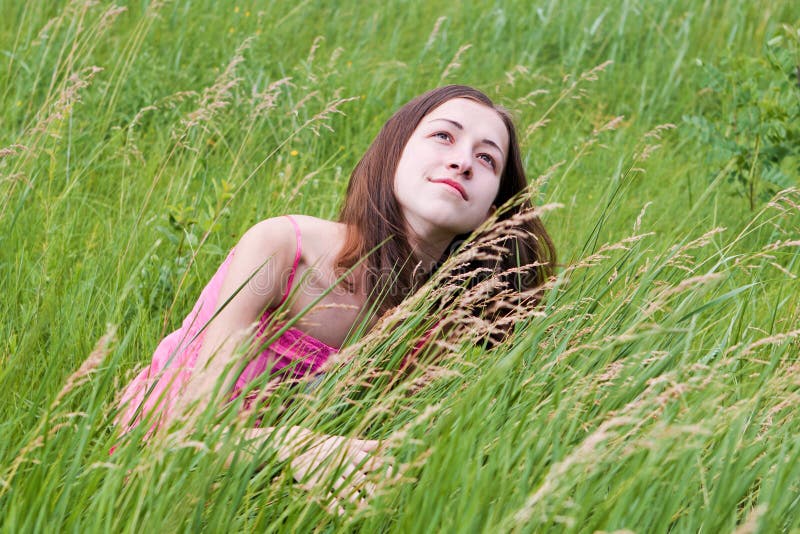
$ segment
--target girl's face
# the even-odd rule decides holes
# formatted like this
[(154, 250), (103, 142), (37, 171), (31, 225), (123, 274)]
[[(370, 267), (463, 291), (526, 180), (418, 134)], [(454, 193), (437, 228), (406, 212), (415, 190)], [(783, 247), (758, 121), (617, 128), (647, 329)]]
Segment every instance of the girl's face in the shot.
[(509, 139), (507, 130), (501, 118), (493, 109), (469, 99), (457, 98), (443, 103), (424, 117), (409, 139), (401, 155), (395, 175), (394, 190), (406, 223), (416, 235), (443, 237), (472, 232), (496, 209), (493, 204), (498, 192), (508, 150)]

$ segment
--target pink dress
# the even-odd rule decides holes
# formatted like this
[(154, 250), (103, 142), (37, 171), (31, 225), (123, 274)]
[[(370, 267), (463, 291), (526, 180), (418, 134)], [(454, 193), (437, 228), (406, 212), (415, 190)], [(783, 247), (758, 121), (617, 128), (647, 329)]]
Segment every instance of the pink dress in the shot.
[[(126, 433), (138, 425), (144, 415), (156, 409), (167, 415), (190, 377), (203, 342), (204, 334), (203, 327), (213, 316), (217, 308), (220, 291), (235, 250), (232, 250), (202, 292), (196, 304), (179, 329), (166, 336), (157, 347), (150, 364), (127, 385), (120, 402), (120, 411), (117, 421)], [(295, 328), (289, 328), (275, 341), (250, 361), (236, 381), (233, 390), (233, 397), (248, 383), (269, 369), (275, 374), (286, 367), (285, 375), (297, 378), (317, 373), (321, 366), (338, 350)], [(302, 252), (301, 233), (296, 221), (287, 215), (295, 229), (297, 244), (296, 253), (286, 289), (280, 304), (288, 298)], [(273, 308), (266, 311), (260, 319), (257, 335), (262, 336), (269, 321)], [(159, 425), (155, 422), (151, 431)]]

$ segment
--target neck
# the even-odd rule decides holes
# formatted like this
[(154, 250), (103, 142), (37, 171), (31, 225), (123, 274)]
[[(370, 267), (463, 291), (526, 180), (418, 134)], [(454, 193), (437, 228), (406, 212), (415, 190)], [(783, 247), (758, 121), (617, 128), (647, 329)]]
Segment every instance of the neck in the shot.
[(407, 220), (406, 225), (406, 230), (409, 242), (417, 262), (421, 262), (421, 268), (426, 272), (430, 272), (435, 265), (441, 258), (447, 248), (455, 236), (452, 232), (444, 231), (421, 221), (415, 221)]

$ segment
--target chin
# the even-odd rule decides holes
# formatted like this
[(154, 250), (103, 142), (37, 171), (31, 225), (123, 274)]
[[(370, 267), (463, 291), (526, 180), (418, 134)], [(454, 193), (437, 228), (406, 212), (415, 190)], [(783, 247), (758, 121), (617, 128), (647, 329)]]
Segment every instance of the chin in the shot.
[(413, 212), (416, 218), (422, 219), (444, 231), (455, 235), (468, 234), (483, 223), (486, 217), (479, 217), (466, 211), (463, 206), (456, 206), (449, 202), (430, 202), (423, 206), (418, 206)]
[(469, 234), (480, 225), (482, 221), (475, 222), (471, 221), (465, 221), (462, 219), (439, 217), (431, 221), (447, 231), (456, 235), (465, 234)]

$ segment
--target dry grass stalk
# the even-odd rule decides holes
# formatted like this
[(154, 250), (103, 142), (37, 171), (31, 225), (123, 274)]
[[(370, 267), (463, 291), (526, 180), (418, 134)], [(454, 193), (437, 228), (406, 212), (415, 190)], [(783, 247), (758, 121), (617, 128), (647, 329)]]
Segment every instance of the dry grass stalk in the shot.
[(56, 132), (48, 131), (50, 126), (55, 122), (66, 119), (72, 111), (73, 106), (81, 101), (81, 90), (89, 86), (96, 75), (104, 69), (96, 66), (90, 66), (70, 75), (47, 115), (41, 118), (33, 128), (31, 133), (48, 133), (52, 136), (56, 137), (60, 137)]
[(529, 70), (526, 66), (522, 65), (517, 65), (509, 71), (505, 71), (505, 75), (508, 85), (514, 86), (516, 79), (517, 75), (520, 74), (525, 75), (529, 74)]
[(669, 356), (669, 352), (665, 351), (650, 351), (651, 356), (642, 360), (642, 365), (648, 365), (660, 361)]
[[(795, 391), (782, 391), (781, 394), (785, 398), (770, 408), (765, 416), (764, 420), (761, 425), (760, 435), (766, 435), (773, 426), (775, 426), (774, 419), (781, 411), (788, 410), (785, 417), (786, 418), (791, 417), (795, 414), (793, 410), (800, 402), (800, 395)], [(779, 421), (779, 426), (783, 422)]]
[[(443, 377), (457, 375), (457, 371), (444, 367), (442, 352), (447, 352), (447, 360), (453, 363), (462, 361), (460, 351), (464, 344), (482, 339), (505, 336), (515, 324), (542, 314), (532, 303), (538, 300), (544, 288), (536, 288), (529, 291), (512, 291), (507, 288), (508, 284), (498, 276), (489, 276), (468, 288), (464, 287), (467, 280), (477, 274), (474, 270), (468, 273), (458, 272), (457, 268), (476, 259), (498, 259), (509, 253), (505, 245), (510, 237), (528, 238), (527, 232), (519, 228), (520, 224), (538, 216), (539, 209), (529, 209), (511, 216), (508, 220), (495, 221), (476, 239), (448, 260), (431, 279), (427, 285), (407, 298), (402, 305), (395, 308), (381, 318), (368, 335), (355, 344), (344, 349), (326, 364), (327, 369), (352, 360), (354, 355), (383, 339), (394, 330), (396, 325), (427, 310), (431, 302), (451, 302), (446, 313), (436, 314), (441, 318), (433, 329), (427, 330), (425, 337), (410, 341), (406, 339), (395, 339), (390, 346), (382, 347), (382, 353), (389, 354), (406, 351), (402, 366), (407, 369), (419, 369), (421, 365), (417, 350), (410, 350), (409, 346), (417, 346), (423, 339), (436, 335), (432, 345), (435, 349), (437, 365), (423, 366), (421, 375), (410, 386), (414, 391)], [(499, 274), (511, 277), (538, 268), (540, 264), (524, 265)], [(475, 310), (489, 311), (490, 318), (476, 316)], [(493, 274), (494, 270), (479, 266), (480, 273)], [(367, 368), (381, 366), (380, 361), (368, 362)]]
[(525, 133), (525, 137), (526, 139), (537, 130), (543, 128), (552, 121), (548, 118), (541, 118), (527, 127)]
[(625, 367), (623, 363), (619, 361), (612, 361), (606, 368), (603, 373), (596, 377), (594, 379), (599, 386), (607, 386), (616, 379)]
[(758, 340), (749, 344), (739, 343), (727, 349), (725, 353), (726, 355), (734, 353), (743, 347), (745, 348), (738, 354), (741, 356), (746, 356), (751, 354), (757, 349), (764, 346), (781, 344), (787, 341), (800, 337), (800, 329), (796, 329), (788, 332), (776, 334)]
[(112, 325), (108, 325), (106, 333), (99, 339), (90, 355), (84, 361), (76, 372), (69, 376), (61, 390), (51, 405), (49, 410), (53, 411), (60, 403), (69, 392), (83, 384), (102, 362), (110, 351), (109, 346), (115, 339), (116, 326)]
[(182, 91), (167, 96), (160, 99), (155, 103), (144, 107), (139, 110), (126, 128), (126, 138), (124, 155), (126, 162), (130, 163), (130, 157), (133, 156), (143, 164), (146, 160), (136, 144), (134, 137), (134, 130), (141, 122), (145, 114), (151, 111), (157, 111), (161, 109), (174, 109), (180, 104), (188, 99), (197, 97), (199, 95), (194, 91)]
[(671, 130), (677, 128), (676, 124), (668, 123), (663, 123), (665, 124), (658, 125), (643, 135), (646, 138), (650, 138), (661, 139), (661, 135), (663, 131)]
[(535, 506), (558, 485), (560, 480), (564, 479), (573, 465), (592, 462), (596, 462), (596, 451), (599, 445), (615, 436), (612, 430), (617, 427), (629, 424), (635, 420), (625, 417), (616, 417), (602, 423), (599, 428), (585, 438), (581, 444), (574, 448), (573, 452), (560, 461), (553, 464), (545, 477), (544, 481), (536, 491), (527, 498), (523, 507), (514, 514), (511, 523), (515, 525), (523, 525), (529, 523), (533, 515)]
[(412, 394), (416, 393), (422, 390), (426, 387), (441, 379), (447, 379), (455, 377), (462, 377), (463, 374), (455, 370), (441, 366), (429, 365), (424, 370), (422, 375), (413, 379), (408, 387), (408, 391)]
[(167, 0), (152, 0), (149, 4), (146, 12), (146, 16), (151, 17), (156, 17), (161, 9), (168, 3)]
[[(648, 143), (646, 142), (643, 147), (634, 153), (634, 160), (642, 162), (647, 160), (652, 154), (654, 152), (662, 146), (660, 143)], [(676, 129), (676, 125), (671, 123), (663, 123), (665, 124), (658, 125), (646, 133), (643, 136), (646, 141), (651, 139), (660, 140), (662, 137), (662, 133), (668, 130)]]
[(661, 332), (658, 325), (651, 323), (638, 323), (620, 334), (608, 335), (599, 340), (594, 340), (587, 343), (581, 343), (581, 339), (587, 336), (590, 337), (605, 326), (604, 324), (596, 325), (581, 330), (574, 335), (568, 349), (559, 354), (553, 362), (549, 366), (561, 363), (567, 358), (573, 354), (583, 351), (600, 351), (607, 348), (637, 340), (644, 335)]
[(244, 404), (244, 408), (239, 411), (236, 416), (236, 428), (243, 428), (256, 418), (257, 413), (263, 410), (268, 403), (269, 399), (278, 388), (283, 386), (287, 387), (297, 381), (289, 380), (281, 381), (280, 377), (275, 377), (268, 382), (265, 386), (249, 392), (245, 398)]
[(445, 68), (440, 78), (440, 82), (442, 82), (453, 72), (461, 67), (460, 59), (463, 53), (472, 47), (472, 44), (465, 44), (460, 47), (449, 64)]
[[(106, 334), (99, 339), (94, 349), (87, 359), (83, 362), (79, 369), (68, 378), (64, 386), (49, 408), (51, 412), (55, 410), (66, 395), (71, 391), (85, 382), (90, 374), (98, 367), (109, 351), (107, 346), (114, 340), (115, 330), (114, 325), (109, 325)], [(39, 462), (36, 460), (29, 460), (27, 455), (44, 444), (43, 427), (48, 418), (41, 418), (38, 425), (34, 431), (35, 437), (28, 442), (17, 455), (4, 477), (0, 479), (0, 498), (10, 489), (10, 485), (20, 465), (25, 461)], [(67, 426), (74, 426), (73, 422), (58, 423), (47, 429), (47, 435), (52, 436), (59, 430)], [(65, 416), (81, 415), (81, 413), (70, 413)]]
[(767, 251), (774, 251), (782, 248), (789, 247), (800, 247), (800, 239), (796, 240), (791, 240), (785, 241), (779, 240), (773, 243), (771, 243), (763, 247), (762, 250)]
[(19, 144), (12, 144), (7, 147), (0, 149), (0, 159), (7, 158), (5, 157), (15, 156), (21, 152), (27, 151), (29, 149), (25, 145)]
[[(551, 166), (533, 180), (527, 189), (530, 193), (529, 198), (532, 202), (540, 193), (549, 182), (555, 173), (555, 171), (565, 164), (567, 160), (561, 160)], [(557, 207), (563, 207), (563, 204), (552, 203), (548, 205), (553, 209)]]
[(320, 94), (319, 90), (314, 90), (304, 95), (295, 105), (289, 113), (290, 114), (297, 115), (299, 110), (303, 108), (308, 101)]
[(773, 261), (769, 261), (768, 264), (780, 271), (789, 278), (794, 280), (798, 278), (798, 276), (791, 272), (787, 269), (784, 267)]
[(618, 250), (623, 250), (628, 251), (631, 249), (630, 245), (638, 242), (647, 237), (655, 235), (655, 232), (648, 232), (643, 234), (638, 234), (627, 237), (617, 242), (604, 244), (598, 249), (598, 253), (601, 253)]
[(550, 94), (550, 91), (545, 89), (538, 89), (532, 91), (528, 93), (524, 96), (517, 99), (517, 102), (523, 105), (528, 105), (534, 107), (538, 104), (533, 100), (536, 96)]
[[(663, 145), (660, 144), (646, 144), (643, 149), (635, 154), (634, 158), (638, 161), (645, 161), (657, 150)], [(639, 172), (644, 172), (644, 168), (637, 167), (631, 169)]]
[(40, 46), (43, 41), (49, 39), (50, 35), (50, 30), (58, 23), (60, 24), (64, 17), (64, 12), (61, 15), (48, 19), (42, 27), (37, 34), (37, 36), (33, 39), (31, 44), (34, 46)]
[(725, 227), (717, 227), (708, 231), (701, 236), (683, 245), (675, 245), (669, 252), (677, 251), (684, 252), (695, 249), (704, 247), (711, 243), (713, 236), (723, 233), (726, 229)]
[(308, 127), (318, 136), (320, 133), (320, 127), (333, 132), (333, 128), (326, 122), (335, 114), (345, 115), (344, 113), (340, 108), (343, 104), (360, 99), (356, 96), (354, 97), (341, 98), (337, 97), (328, 103), (324, 109), (316, 114), (302, 125), (301, 129)]
[(436, 39), (439, 33), (442, 23), (448, 18), (444, 16), (438, 17), (430, 34), (422, 51), (427, 51), (431, 47), (433, 43)]
[(775, 209), (783, 213), (792, 212), (800, 212), (800, 188), (787, 188), (777, 193), (767, 205), (768, 208)]
[(680, 253), (676, 253), (669, 258), (664, 264), (666, 266), (678, 269), (690, 274), (693, 274), (697, 268), (695, 257), (689, 254)]
[(710, 284), (725, 277), (720, 273), (711, 273), (705, 275), (695, 276), (682, 280), (679, 284), (672, 286), (664, 282), (660, 283), (654, 283), (654, 290), (655, 294), (652, 296), (648, 305), (642, 312), (643, 317), (649, 317), (658, 312), (668, 309), (667, 302), (671, 297), (701, 285)]
[(109, 28), (114, 23), (118, 16), (127, 11), (129, 8), (115, 5), (111, 5), (101, 16), (100, 20), (98, 23), (98, 31), (102, 32)]
[(61, 28), (68, 17), (77, 17), (81, 20), (86, 12), (91, 8), (98, 4), (98, 0), (72, 0), (66, 4), (60, 14), (47, 20), (46, 22), (38, 32), (36, 37), (32, 42), (33, 45), (38, 46), (44, 41), (48, 40), (51, 37), (49, 32), (55, 28), (56, 31)]
[(654, 231), (645, 233), (633, 235), (614, 243), (605, 243), (594, 253), (584, 257), (580, 261), (570, 265), (565, 268), (564, 273), (566, 275), (579, 269), (590, 268), (595, 266), (611, 258), (606, 253), (619, 250), (626, 251), (631, 250), (631, 245), (639, 242), (647, 237), (655, 235)]
[[(589, 70), (584, 72), (575, 80), (571, 75), (566, 75), (562, 78), (562, 82), (565, 86), (561, 91), (559, 95), (543, 114), (530, 126), (526, 129), (523, 141), (527, 140), (532, 133), (548, 124), (550, 120), (548, 117), (558, 105), (566, 99), (580, 100), (586, 94), (585, 90), (579, 87), (581, 82), (592, 82), (599, 79), (598, 74), (606, 69), (613, 61), (607, 61)], [(579, 152), (579, 156), (589, 146), (595, 142), (591, 136), (590, 139), (584, 143)]]
[(604, 132), (609, 131), (613, 131), (617, 129), (624, 119), (624, 115), (613, 117), (613, 118), (598, 128), (595, 128), (592, 133), (592, 136), (596, 136)]
[(661, 299), (665, 300), (671, 296), (682, 293), (689, 289), (693, 289), (700, 285), (708, 284), (723, 279), (724, 275), (721, 273), (708, 273), (710, 274), (696, 276), (684, 279), (678, 284), (676, 286), (668, 287), (656, 296), (656, 300)]
[[(18, 172), (19, 173), (13, 173), (6, 176), (0, 174), (0, 181), (7, 182), (13, 185), (10, 190), (13, 191), (13, 186), (19, 183), (24, 183), (27, 187), (33, 187), (32, 183), (26, 174)], [(0, 217), (2, 214), (4, 210), (0, 210)], [(9, 202), (7, 198), (6, 203)], [(4, 205), (5, 208), (5, 202)]]
[(44, 442), (43, 436), (39, 435), (27, 443), (15, 458), (4, 477), (0, 478), (0, 497), (4, 496), (11, 488), (11, 484), (21, 464), (25, 461), (30, 461), (33, 463), (40, 463), (40, 460), (28, 460), (27, 457), (32, 451), (42, 446)]
[[(310, 48), (306, 61), (309, 67), (312, 65), (315, 58), (316, 51), (319, 49), (321, 42), (326, 39), (320, 35), (315, 37)], [(310, 80), (313, 82), (313, 78)]]
[(606, 61), (598, 65), (587, 71), (581, 73), (580, 78), (581, 80), (590, 81), (597, 81), (599, 78), (599, 73), (605, 71), (607, 67), (614, 63), (612, 60), (606, 60)]
[(334, 70), (336, 63), (341, 56), (345, 50), (343, 47), (336, 47), (331, 54), (328, 63), (328, 70)]
[(249, 48), (253, 37), (248, 37), (237, 48), (233, 57), (211, 86), (203, 90), (198, 107), (181, 120), (182, 131), (171, 133), (181, 146), (190, 130), (199, 127), (205, 131), (206, 125), (215, 117), (218, 112), (229, 105), (232, 97), (232, 93), (242, 80), (237, 74), (237, 68), (244, 60), (244, 52)]
[(641, 227), (644, 216), (648, 208), (652, 205), (652, 201), (648, 201), (642, 208), (640, 212), (635, 221), (633, 228), (633, 233), (636, 234), (640, 232)]
[(390, 436), (384, 443), (385, 447), (389, 449), (403, 445), (406, 441), (408, 437), (414, 429), (428, 423), (432, 417), (440, 411), (442, 407), (441, 402), (428, 406), (413, 419), (400, 428), (392, 432)]

